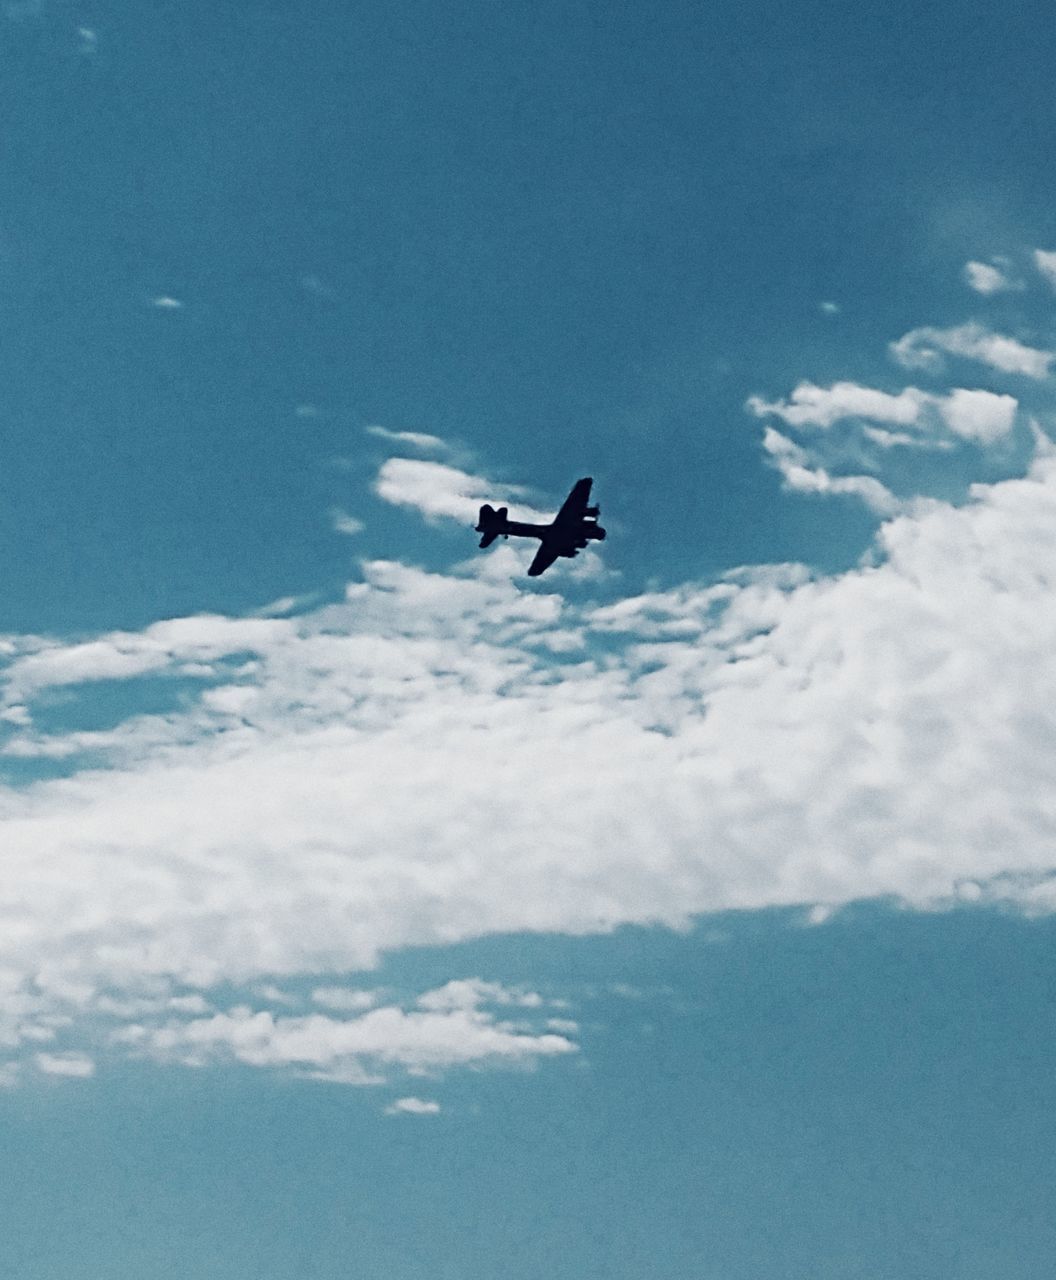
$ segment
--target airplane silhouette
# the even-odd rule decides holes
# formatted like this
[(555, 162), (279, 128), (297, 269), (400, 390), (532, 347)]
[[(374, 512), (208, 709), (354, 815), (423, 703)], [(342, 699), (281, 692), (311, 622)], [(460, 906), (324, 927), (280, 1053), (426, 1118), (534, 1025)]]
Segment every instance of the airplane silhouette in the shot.
[(520, 536), (540, 538), (541, 545), (528, 569), (528, 576), (539, 576), (560, 557), (572, 558), (592, 540), (604, 540), (607, 532), (596, 522), (601, 508), (587, 505), (593, 478), (587, 477), (577, 481), (551, 523), (543, 525), (508, 520), (508, 507), (496, 510), (487, 504), (481, 506), (476, 532), (483, 534), (479, 546), (486, 548), (498, 537)]

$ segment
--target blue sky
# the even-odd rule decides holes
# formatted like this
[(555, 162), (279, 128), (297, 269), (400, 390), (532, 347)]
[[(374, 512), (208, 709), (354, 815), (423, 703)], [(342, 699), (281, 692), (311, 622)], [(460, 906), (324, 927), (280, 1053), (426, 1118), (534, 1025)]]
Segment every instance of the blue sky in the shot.
[[(231, 6), (12, 0), (0, 12), (0, 564), (0, 1110), (7, 1188), (0, 1200), (0, 1269), (23, 1278), (268, 1280), (272, 1277), (829, 1277), (1042, 1278), (1053, 1252), (1052, 990), (1056, 591), (1056, 233), (1043, 150), (1054, 129), (1052, 24), (1044, 6), (687, 5), (330, 3)], [(470, 526), (481, 501), (550, 512), (579, 475), (593, 474), (609, 540), (536, 582), (512, 543), (480, 554)]]

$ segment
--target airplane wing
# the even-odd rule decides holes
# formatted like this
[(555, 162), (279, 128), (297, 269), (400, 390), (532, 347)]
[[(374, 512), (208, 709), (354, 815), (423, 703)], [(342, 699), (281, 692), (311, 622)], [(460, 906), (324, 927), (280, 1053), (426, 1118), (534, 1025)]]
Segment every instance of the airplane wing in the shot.
[(574, 522), (583, 518), (584, 511), (588, 503), (592, 484), (592, 477), (585, 477), (576, 482), (567, 498), (555, 517), (553, 524), (557, 525)]
[(556, 561), (559, 555), (559, 551), (555, 546), (543, 542), (536, 554), (527, 571), (528, 576), (539, 576)]

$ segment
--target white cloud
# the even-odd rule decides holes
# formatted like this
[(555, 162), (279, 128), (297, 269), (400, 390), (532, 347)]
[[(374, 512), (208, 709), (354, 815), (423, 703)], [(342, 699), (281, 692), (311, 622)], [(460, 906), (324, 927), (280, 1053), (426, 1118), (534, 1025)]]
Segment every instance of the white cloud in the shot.
[[(59, 780), (0, 790), (0, 1043), (6, 1059), (94, 1061), (100, 1016), (119, 1023), (108, 1051), (199, 1063), (234, 1061), (360, 1084), (408, 1072), (568, 1056), (572, 1042), (553, 1034), (539, 993), (477, 978), (457, 979), (403, 1007), (334, 1010), (352, 1018), (215, 1008), (224, 985), (310, 981), (318, 994), (395, 949), (524, 930), (587, 933), (635, 922), (681, 926), (699, 912), (796, 904), (823, 908), (886, 893), (921, 907), (959, 898), (964, 883), (1029, 911), (1052, 911), (1056, 792), (1047, 766), (1056, 745), (1056, 459), (1044, 447), (1027, 477), (975, 488), (965, 506), (919, 501), (883, 524), (868, 564), (831, 577), (776, 565), (600, 605), (574, 603), (512, 581), (371, 562), (344, 601), (286, 619), (188, 618), (74, 644), (13, 636), (2, 652), (12, 705), (24, 707), (51, 685), (141, 671), (248, 655), (241, 674), (172, 715), (134, 717), (93, 739), (92, 765)], [(993, 431), (1001, 406), (961, 399), (960, 430)], [(768, 445), (777, 463), (822, 483), (777, 431)], [(57, 733), (33, 740), (59, 752), (86, 739)], [(572, 632), (587, 642), (567, 650), (547, 640)], [(30, 731), (16, 721), (3, 727), (17, 745)]]
[(1034, 251), (1033, 259), (1036, 268), (1049, 283), (1056, 287), (1056, 252), (1039, 250)]
[(95, 1063), (84, 1054), (72, 1053), (53, 1054), (49, 1053), (40, 1053), (35, 1056), (36, 1067), (43, 1073), (73, 1078), (87, 1078), (95, 1074)]
[[(452, 466), (430, 461), (390, 457), (380, 468), (375, 485), (375, 493), (386, 502), (413, 508), (428, 517), (445, 517), (472, 524), (476, 521), (480, 506), (485, 502), (500, 506), (519, 499), (525, 491), (519, 486), (501, 485), (484, 477), (471, 475)], [(546, 514), (520, 503), (515, 514), (519, 518), (530, 520), (548, 519)]]
[(989, 444), (1008, 435), (1012, 428), (1019, 402), (1013, 396), (996, 394), (986, 390), (956, 389), (940, 405), (940, 412), (949, 429), (958, 436), (984, 444)]
[[(895, 395), (844, 381), (826, 389), (805, 381), (796, 387), (787, 401), (769, 402), (755, 395), (748, 400), (747, 408), (758, 417), (776, 417), (795, 429), (828, 428), (845, 419), (864, 420), (882, 425), (862, 427), (862, 437), (886, 449), (896, 445), (920, 448), (942, 448), (941, 427), (961, 438), (989, 445), (1010, 434), (1019, 404), (1015, 397), (979, 389), (955, 389), (943, 396), (910, 387)], [(829, 492), (834, 481), (815, 464), (808, 468), (809, 452), (779, 433), (771, 432), (764, 439), (764, 450), (786, 470), (790, 487)], [(804, 468), (810, 469), (808, 476), (798, 474)], [(876, 510), (894, 510), (879, 504)]]
[(447, 1011), (477, 1009), (481, 1004), (515, 1005), (527, 1008), (539, 1008), (545, 1003), (539, 993), (514, 990), (497, 983), (484, 981), (477, 978), (450, 981), (442, 987), (422, 995), (417, 1002), (420, 1007), (432, 1011)]
[(970, 260), (963, 269), (963, 279), (970, 288), (981, 295), (988, 296), (1014, 289), (1016, 285), (998, 266)]
[(152, 298), (151, 303), (156, 308), (166, 310), (171, 310), (182, 309), (184, 305), (182, 301), (170, 295), (161, 295)]
[(386, 1110), (387, 1115), (398, 1115), (403, 1114), (419, 1116), (440, 1114), (441, 1109), (440, 1104), (431, 1100), (423, 1100), (413, 1096), (396, 1099)]
[(746, 405), (757, 416), (778, 416), (789, 425), (798, 427), (813, 426), (827, 428), (840, 419), (855, 417), (907, 426), (917, 423), (928, 396), (915, 388), (906, 388), (896, 396), (844, 380), (826, 389), (809, 382), (802, 382), (794, 389), (788, 401), (767, 402), (758, 396), (751, 396)]
[(1056, 353), (1027, 346), (1010, 337), (994, 333), (974, 322), (948, 329), (922, 327), (912, 330), (890, 345), (890, 353), (901, 366), (914, 369), (936, 369), (940, 367), (943, 353), (977, 361), (1001, 372), (1024, 375), (1036, 379), (1047, 378)]
[(373, 991), (335, 986), (315, 988), (311, 994), (311, 1001), (326, 1008), (341, 1012), (356, 1012), (371, 1008), (377, 1003), (377, 995)]
[(363, 521), (339, 509), (334, 508), (330, 513), (332, 528), (336, 532), (351, 536), (355, 536), (362, 532), (366, 527)]
[(431, 434), (404, 430), (394, 431), (379, 425), (371, 425), (366, 428), (367, 433), (391, 443), (433, 452), (447, 452), (448, 448), (446, 441), (439, 437)]
[[(519, 486), (500, 485), (484, 477), (471, 475), (452, 466), (430, 461), (390, 457), (381, 467), (375, 485), (375, 493), (387, 502), (416, 509), (427, 517), (446, 517), (473, 524), (476, 520), (480, 507), (484, 501), (499, 506), (518, 501), (525, 491)], [(519, 502), (515, 515), (529, 521), (549, 518), (543, 513)]]
[(355, 1019), (338, 1019), (319, 1014), (288, 1018), (241, 1006), (208, 1018), (175, 1022), (152, 1028), (128, 1028), (120, 1038), (147, 1056), (199, 1066), (225, 1056), (255, 1067), (293, 1067), (312, 1071), (316, 1079), (337, 1071), (344, 1082), (374, 1083), (384, 1078), (378, 1071), (396, 1066), (417, 1074), (471, 1064), (529, 1064), (540, 1058), (576, 1052), (576, 1046), (565, 1036), (550, 1032), (532, 1033), (502, 1022), (479, 1010), (408, 1011), (392, 1006), (371, 1009)]
[(830, 315), (839, 314), (841, 310), (840, 305), (833, 301), (826, 300), (819, 303), (820, 310), (825, 314)]
[(874, 477), (865, 475), (833, 476), (824, 468), (811, 463), (805, 450), (790, 439), (768, 426), (764, 431), (763, 447), (791, 490), (808, 493), (850, 496), (863, 501), (869, 509), (880, 515), (891, 515), (902, 505), (890, 490)]
[(229, 618), (216, 615), (201, 615), (159, 622), (138, 633), (114, 632), (99, 639), (71, 645), (36, 637), (25, 637), (19, 645), (23, 651), (5, 671), (6, 701), (14, 706), (45, 688), (99, 681), (125, 679), (174, 669), (181, 663), (205, 664), (203, 670), (210, 671), (209, 664), (238, 653), (253, 651), (290, 633), (291, 623), (279, 618)]

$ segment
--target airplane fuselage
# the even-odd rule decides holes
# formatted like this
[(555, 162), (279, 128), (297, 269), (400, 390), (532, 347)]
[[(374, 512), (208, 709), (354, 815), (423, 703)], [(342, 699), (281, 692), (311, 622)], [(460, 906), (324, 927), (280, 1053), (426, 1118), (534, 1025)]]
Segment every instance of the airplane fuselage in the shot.
[(550, 524), (544, 525), (508, 520), (499, 529), (500, 534), (514, 536), (534, 537), (544, 540), (567, 541), (578, 537), (590, 540), (603, 540), (606, 532), (593, 521), (584, 520), (577, 525), (561, 528)]
[(592, 480), (587, 476), (578, 482), (552, 522), (543, 524), (509, 520), (506, 506), (496, 510), (487, 504), (481, 507), (476, 531), (482, 534), (480, 546), (485, 549), (499, 537), (528, 537), (540, 539), (541, 547), (528, 570), (529, 576), (538, 576), (559, 557), (573, 558), (592, 541), (605, 540), (606, 532), (598, 523), (599, 507), (587, 505)]

